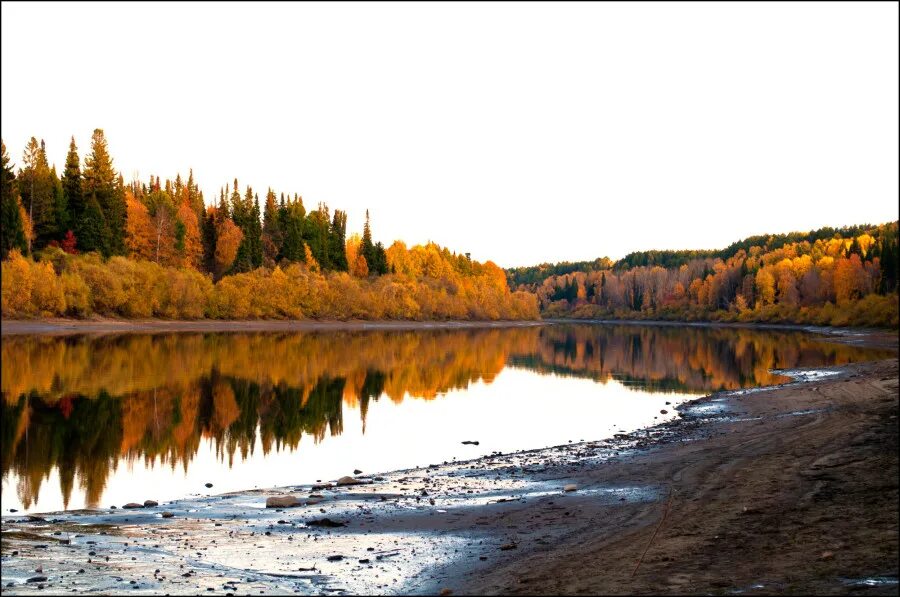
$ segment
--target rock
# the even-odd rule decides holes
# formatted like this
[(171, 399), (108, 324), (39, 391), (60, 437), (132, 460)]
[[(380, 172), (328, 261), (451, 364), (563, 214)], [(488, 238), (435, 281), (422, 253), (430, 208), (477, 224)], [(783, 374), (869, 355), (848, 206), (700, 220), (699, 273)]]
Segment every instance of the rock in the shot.
[(18, 512), (18, 510), (14, 508), (11, 508), (10, 507), (9, 512), (14, 513)]
[(349, 476), (344, 476), (336, 481), (337, 486), (347, 486), (354, 485), (363, 484), (364, 482)]
[(353, 474), (361, 474), (362, 472), (362, 471), (358, 469), (354, 469)]
[(145, 507), (141, 504), (133, 502), (129, 503), (128, 503), (123, 506), (124, 509), (133, 509), (141, 508)]
[(576, 484), (568, 484), (564, 486), (563, 491), (566, 492), (573, 492), (578, 490), (578, 485)]
[(331, 519), (326, 517), (318, 520), (311, 520), (306, 522), (307, 526), (323, 527), (332, 528), (338, 527), (342, 527), (346, 526), (346, 522), (335, 521)]
[(306, 505), (314, 505), (324, 501), (324, 498), (320, 497), (310, 497), (310, 498), (306, 500)]
[(45, 582), (49, 579), (45, 576), (35, 576), (27, 579), (26, 583)]
[(822, 560), (830, 560), (834, 558), (834, 553), (831, 551), (825, 551), (821, 553), (820, 558)]
[(509, 543), (501, 545), (500, 549), (501, 551), (505, 551), (515, 549), (518, 547), (515, 543)]
[(668, 410), (664, 409), (661, 409), (660, 412), (660, 414), (664, 414), (662, 415), (668, 414)]
[(362, 558), (364, 559), (359, 559), (359, 563), (362, 564), (366, 564), (370, 563), (370, 559), (368, 558)]
[(143, 505), (145, 506), (143, 507), (154, 507), (158, 506), (158, 502), (153, 500), (145, 500)]
[(205, 482), (205, 487), (208, 488), (212, 488), (213, 486), (213, 484), (208, 482), (206, 484)]
[(327, 557), (328, 562), (329, 561), (339, 561), (343, 559), (345, 557), (342, 555), (332, 555)]
[(330, 487), (330, 485), (326, 484), (314, 484), (311, 488), (312, 491), (317, 491), (327, 489), (331, 488)]
[(453, 594), (452, 590), (448, 588), (444, 588), (440, 591), (439, 595), (443, 597), (448, 596)]
[(460, 442), (464, 445), (480, 445), (480, 442), (478, 441), (473, 441), (468, 440)]
[(296, 497), (289, 495), (283, 496), (273, 496), (266, 499), (266, 508), (287, 508), (299, 506), (303, 504)]
[(166, 511), (161, 514), (162, 518), (172, 518), (175, 516), (174, 513), (167, 511)]

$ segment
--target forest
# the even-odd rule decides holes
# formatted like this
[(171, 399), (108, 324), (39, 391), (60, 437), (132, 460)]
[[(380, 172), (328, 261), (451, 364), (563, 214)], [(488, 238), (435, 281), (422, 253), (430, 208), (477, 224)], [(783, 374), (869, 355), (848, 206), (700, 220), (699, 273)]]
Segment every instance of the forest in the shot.
[(843, 326), (847, 325), (897, 327), (900, 322), (898, 311), (898, 222), (881, 224), (819, 229), (811, 232), (749, 237), (722, 250), (648, 251), (631, 253), (618, 261), (602, 258), (580, 264), (551, 264), (506, 270), (509, 283), (513, 290), (532, 292), (537, 296), (543, 317), (590, 319), (642, 319), (795, 323)]
[(633, 252), (615, 262), (608, 257), (503, 270), (491, 261), (481, 263), (432, 243), (408, 247), (399, 239), (388, 247), (374, 241), (368, 210), (361, 236), (347, 233), (347, 213), (320, 203), (308, 211), (301, 196), (267, 189), (263, 196), (234, 179), (207, 202), (189, 169), (187, 177), (126, 181), (115, 169), (103, 130), (95, 129), (83, 163), (73, 136), (61, 177), (49, 162), (44, 142), (31, 137), (17, 172), (2, 145), (0, 252), (2, 256), (2, 313), (4, 317), (96, 316), (181, 319), (518, 319), (555, 318), (767, 322), (898, 327), (898, 222), (749, 237), (720, 250), (657, 250)]
[(215, 201), (206, 201), (190, 170), (187, 177), (126, 182), (115, 170), (103, 130), (95, 129), (83, 166), (73, 136), (61, 177), (49, 162), (44, 142), (31, 137), (17, 173), (3, 144), (2, 149), (0, 251), (2, 255), (2, 316), (11, 317), (87, 316), (247, 319), (261, 318), (396, 319), (537, 319), (537, 302), (531, 293), (509, 291), (503, 270), (489, 260), (483, 264), (432, 243), (408, 247), (400, 240), (387, 247), (374, 241), (368, 211), (362, 235), (347, 235), (347, 213), (320, 203), (308, 212), (300, 196), (266, 190), (263, 199), (247, 185), (242, 193), (237, 179), (220, 189)]

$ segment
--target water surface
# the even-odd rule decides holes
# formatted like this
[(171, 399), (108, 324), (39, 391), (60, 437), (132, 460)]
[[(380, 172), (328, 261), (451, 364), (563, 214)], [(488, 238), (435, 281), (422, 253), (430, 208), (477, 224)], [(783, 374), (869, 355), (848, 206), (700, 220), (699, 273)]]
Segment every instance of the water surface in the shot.
[(771, 370), (823, 366), (891, 356), (884, 351), (832, 343), (803, 332), (581, 324), (557, 324), (534, 328), (294, 333), (198, 333), (55, 337), (16, 336), (2, 339), (2, 509), (33, 512), (102, 507), (152, 499), (162, 502), (192, 495), (331, 480), (357, 470), (373, 473), (582, 440), (601, 439), (673, 418), (676, 404), (713, 391), (767, 385), (786, 380)]

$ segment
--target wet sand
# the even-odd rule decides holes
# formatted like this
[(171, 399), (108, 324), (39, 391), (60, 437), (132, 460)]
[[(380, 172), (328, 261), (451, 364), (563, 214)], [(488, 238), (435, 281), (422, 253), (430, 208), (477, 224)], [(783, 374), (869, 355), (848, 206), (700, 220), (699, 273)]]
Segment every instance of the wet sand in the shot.
[[(367, 484), (343, 487), (288, 486), (284, 489), (198, 496), (149, 508), (49, 514), (36, 519), (3, 513), (2, 586), (4, 593), (91, 591), (135, 594), (438, 593), (446, 588), (456, 594), (727, 594), (740, 593), (898, 594), (898, 361), (893, 359), (808, 372), (794, 371), (795, 382), (772, 388), (716, 394), (681, 406), (678, 420), (608, 441), (579, 443), (467, 461), (461, 444), (457, 461), (381, 475), (356, 475)], [(287, 494), (298, 496), (306, 505), (282, 510), (264, 508), (266, 496)], [(313, 526), (327, 519), (338, 526)]]

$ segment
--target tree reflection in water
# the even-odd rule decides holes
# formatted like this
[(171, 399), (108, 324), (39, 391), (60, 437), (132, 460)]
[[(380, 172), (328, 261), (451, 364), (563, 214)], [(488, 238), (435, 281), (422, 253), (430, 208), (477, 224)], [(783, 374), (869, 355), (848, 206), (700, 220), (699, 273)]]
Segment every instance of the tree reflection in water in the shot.
[(614, 379), (648, 391), (704, 392), (776, 383), (782, 379), (769, 370), (828, 365), (886, 357), (889, 353), (822, 341), (808, 334), (744, 329), (572, 324), (508, 329), (351, 332), (300, 334), (184, 334), (89, 337), (12, 337), (2, 339), (2, 462), (4, 478), (15, 473), (19, 498), (25, 509), (37, 500), (42, 482), (57, 469), (64, 504), (68, 506), (76, 480), (89, 508), (99, 504), (108, 477), (117, 467), (141, 460), (148, 464), (158, 461), (187, 471), (203, 440), (211, 441), (219, 458), (232, 464), (237, 456), (246, 459), (259, 441), (265, 455), (272, 450), (296, 449), (304, 435), (316, 442), (343, 431), (343, 405), (359, 410), (364, 424), (370, 400), (432, 399), (480, 380), (489, 384), (506, 365), (542, 373), (581, 377), (604, 383)]

